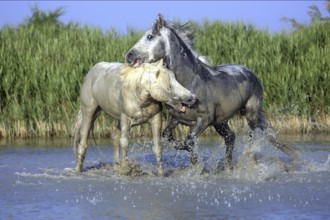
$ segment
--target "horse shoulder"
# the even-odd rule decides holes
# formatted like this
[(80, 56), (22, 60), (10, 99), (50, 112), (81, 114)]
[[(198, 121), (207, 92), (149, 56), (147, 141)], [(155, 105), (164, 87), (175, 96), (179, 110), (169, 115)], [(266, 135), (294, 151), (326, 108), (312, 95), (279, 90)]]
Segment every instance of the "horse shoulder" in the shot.
[(108, 114), (114, 118), (119, 119), (120, 115), (121, 100), (119, 90), (120, 92), (120, 71), (121, 65), (118, 63), (100, 63), (96, 66), (96, 74), (93, 75), (91, 84), (91, 88), (93, 97), (101, 108)]
[(124, 102), (127, 103), (123, 105), (123, 109), (122, 114), (124, 114), (132, 120), (132, 125), (139, 125), (148, 122), (148, 120), (154, 116), (161, 111), (161, 104), (159, 103), (151, 103), (146, 106), (141, 106), (133, 100), (130, 101), (132, 102)]

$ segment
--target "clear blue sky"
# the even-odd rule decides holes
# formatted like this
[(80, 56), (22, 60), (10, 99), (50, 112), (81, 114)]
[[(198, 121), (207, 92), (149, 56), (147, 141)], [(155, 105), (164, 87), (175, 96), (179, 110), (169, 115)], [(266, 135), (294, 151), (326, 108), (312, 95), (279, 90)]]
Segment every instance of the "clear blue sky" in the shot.
[(30, 8), (37, 3), (41, 10), (54, 10), (60, 6), (64, 6), (65, 14), (59, 19), (65, 23), (71, 21), (89, 25), (100, 28), (105, 31), (110, 30), (112, 27), (121, 33), (126, 33), (127, 27), (133, 27), (139, 30), (147, 30), (155, 20), (159, 12), (168, 20), (179, 19), (182, 23), (191, 20), (199, 22), (206, 18), (212, 21), (216, 19), (229, 22), (240, 21), (247, 23), (251, 23), (262, 29), (268, 29), (273, 32), (279, 31), (283, 29), (289, 29), (290, 25), (280, 20), (283, 17), (295, 18), (299, 22), (307, 24), (310, 18), (307, 13), (310, 5), (317, 5), (323, 15), (330, 15), (325, 9), (325, 1), (0, 1), (0, 27), (6, 24), (12, 25), (16, 25), (24, 21), (25, 18), (31, 15)]

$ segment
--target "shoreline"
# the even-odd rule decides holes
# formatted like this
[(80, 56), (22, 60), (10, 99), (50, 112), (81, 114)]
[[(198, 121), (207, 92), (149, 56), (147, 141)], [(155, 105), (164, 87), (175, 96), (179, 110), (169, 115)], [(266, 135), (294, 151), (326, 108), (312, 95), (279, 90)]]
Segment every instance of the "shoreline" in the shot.
[[(72, 133), (71, 128), (74, 123), (64, 122), (58, 122), (54, 123), (46, 122), (37, 122), (28, 124), (24, 121), (15, 121), (11, 126), (5, 125), (4, 122), (0, 122), (0, 140), (4, 139), (4, 140), (36, 138), (54, 138), (65, 137), (67, 138), (72, 137)], [(329, 133), (330, 133), (330, 115), (319, 115), (312, 119), (305, 116), (281, 116), (268, 119), (270, 126), (274, 132), (281, 134), (285, 133), (298, 134)], [(95, 123), (94, 134), (96, 138), (104, 138), (111, 137), (112, 128), (114, 123), (109, 121), (109, 117), (103, 114), (99, 118)], [(229, 125), (231, 128), (237, 135), (246, 133), (250, 130), (244, 117), (236, 116), (229, 120)], [(131, 130), (131, 138), (136, 138), (148, 136), (151, 136), (151, 132), (148, 124), (142, 124), (144, 125), (133, 127)], [(178, 137), (185, 137), (189, 131), (189, 126), (180, 125), (175, 129), (174, 134)], [(209, 127), (199, 136), (204, 137), (215, 135), (217, 134), (213, 127)], [(163, 129), (166, 125), (166, 119), (163, 122)]]

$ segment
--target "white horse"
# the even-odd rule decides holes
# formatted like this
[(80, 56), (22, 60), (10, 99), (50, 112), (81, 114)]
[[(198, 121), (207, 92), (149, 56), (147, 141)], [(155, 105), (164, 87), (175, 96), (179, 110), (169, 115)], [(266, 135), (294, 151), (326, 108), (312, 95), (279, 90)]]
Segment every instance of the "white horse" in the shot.
[(119, 147), (120, 145), (122, 154), (121, 167), (123, 170), (127, 169), (127, 153), (129, 132), (132, 126), (140, 125), (147, 122), (150, 123), (153, 136), (153, 150), (158, 166), (158, 175), (163, 175), (162, 158), (161, 160), (162, 152), (160, 142), (162, 119), (161, 114), (163, 102), (181, 111), (185, 111), (185, 107), (181, 103), (189, 105), (194, 103), (196, 99), (195, 95), (186, 89), (177, 82), (173, 72), (163, 67), (163, 59), (157, 63), (147, 64), (147, 63), (135, 68), (131, 67), (127, 64), (117, 63), (108, 63), (104, 62), (98, 63), (89, 71), (84, 80), (81, 90), (80, 96), (81, 104), (77, 119), (74, 128), (74, 148), (77, 161), (75, 172), (81, 172), (87, 147), (87, 141), (88, 135), (101, 109), (118, 121), (117, 125), (112, 135), (114, 151), (114, 158), (115, 170), (120, 165), (119, 153)]

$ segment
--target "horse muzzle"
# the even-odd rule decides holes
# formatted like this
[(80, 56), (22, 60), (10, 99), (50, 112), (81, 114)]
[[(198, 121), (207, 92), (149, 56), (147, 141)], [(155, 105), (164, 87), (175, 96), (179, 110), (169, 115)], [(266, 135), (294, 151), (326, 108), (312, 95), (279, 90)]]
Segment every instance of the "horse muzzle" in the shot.
[(196, 95), (192, 94), (191, 95), (189, 99), (188, 97), (188, 99), (183, 101), (183, 103), (189, 106), (189, 108), (191, 104), (192, 106), (196, 101), (197, 100)]
[(195, 95), (193, 94), (190, 95), (190, 96), (183, 99), (177, 98), (179, 97), (174, 97), (175, 102), (177, 103), (175, 104), (171, 104), (172, 107), (177, 110), (181, 112), (185, 112), (186, 111), (186, 107), (190, 108), (196, 101), (197, 99)]
[(139, 57), (134, 49), (133, 49), (129, 51), (125, 57), (127, 63), (128, 63), (134, 67), (137, 67), (142, 63), (142, 59)]

